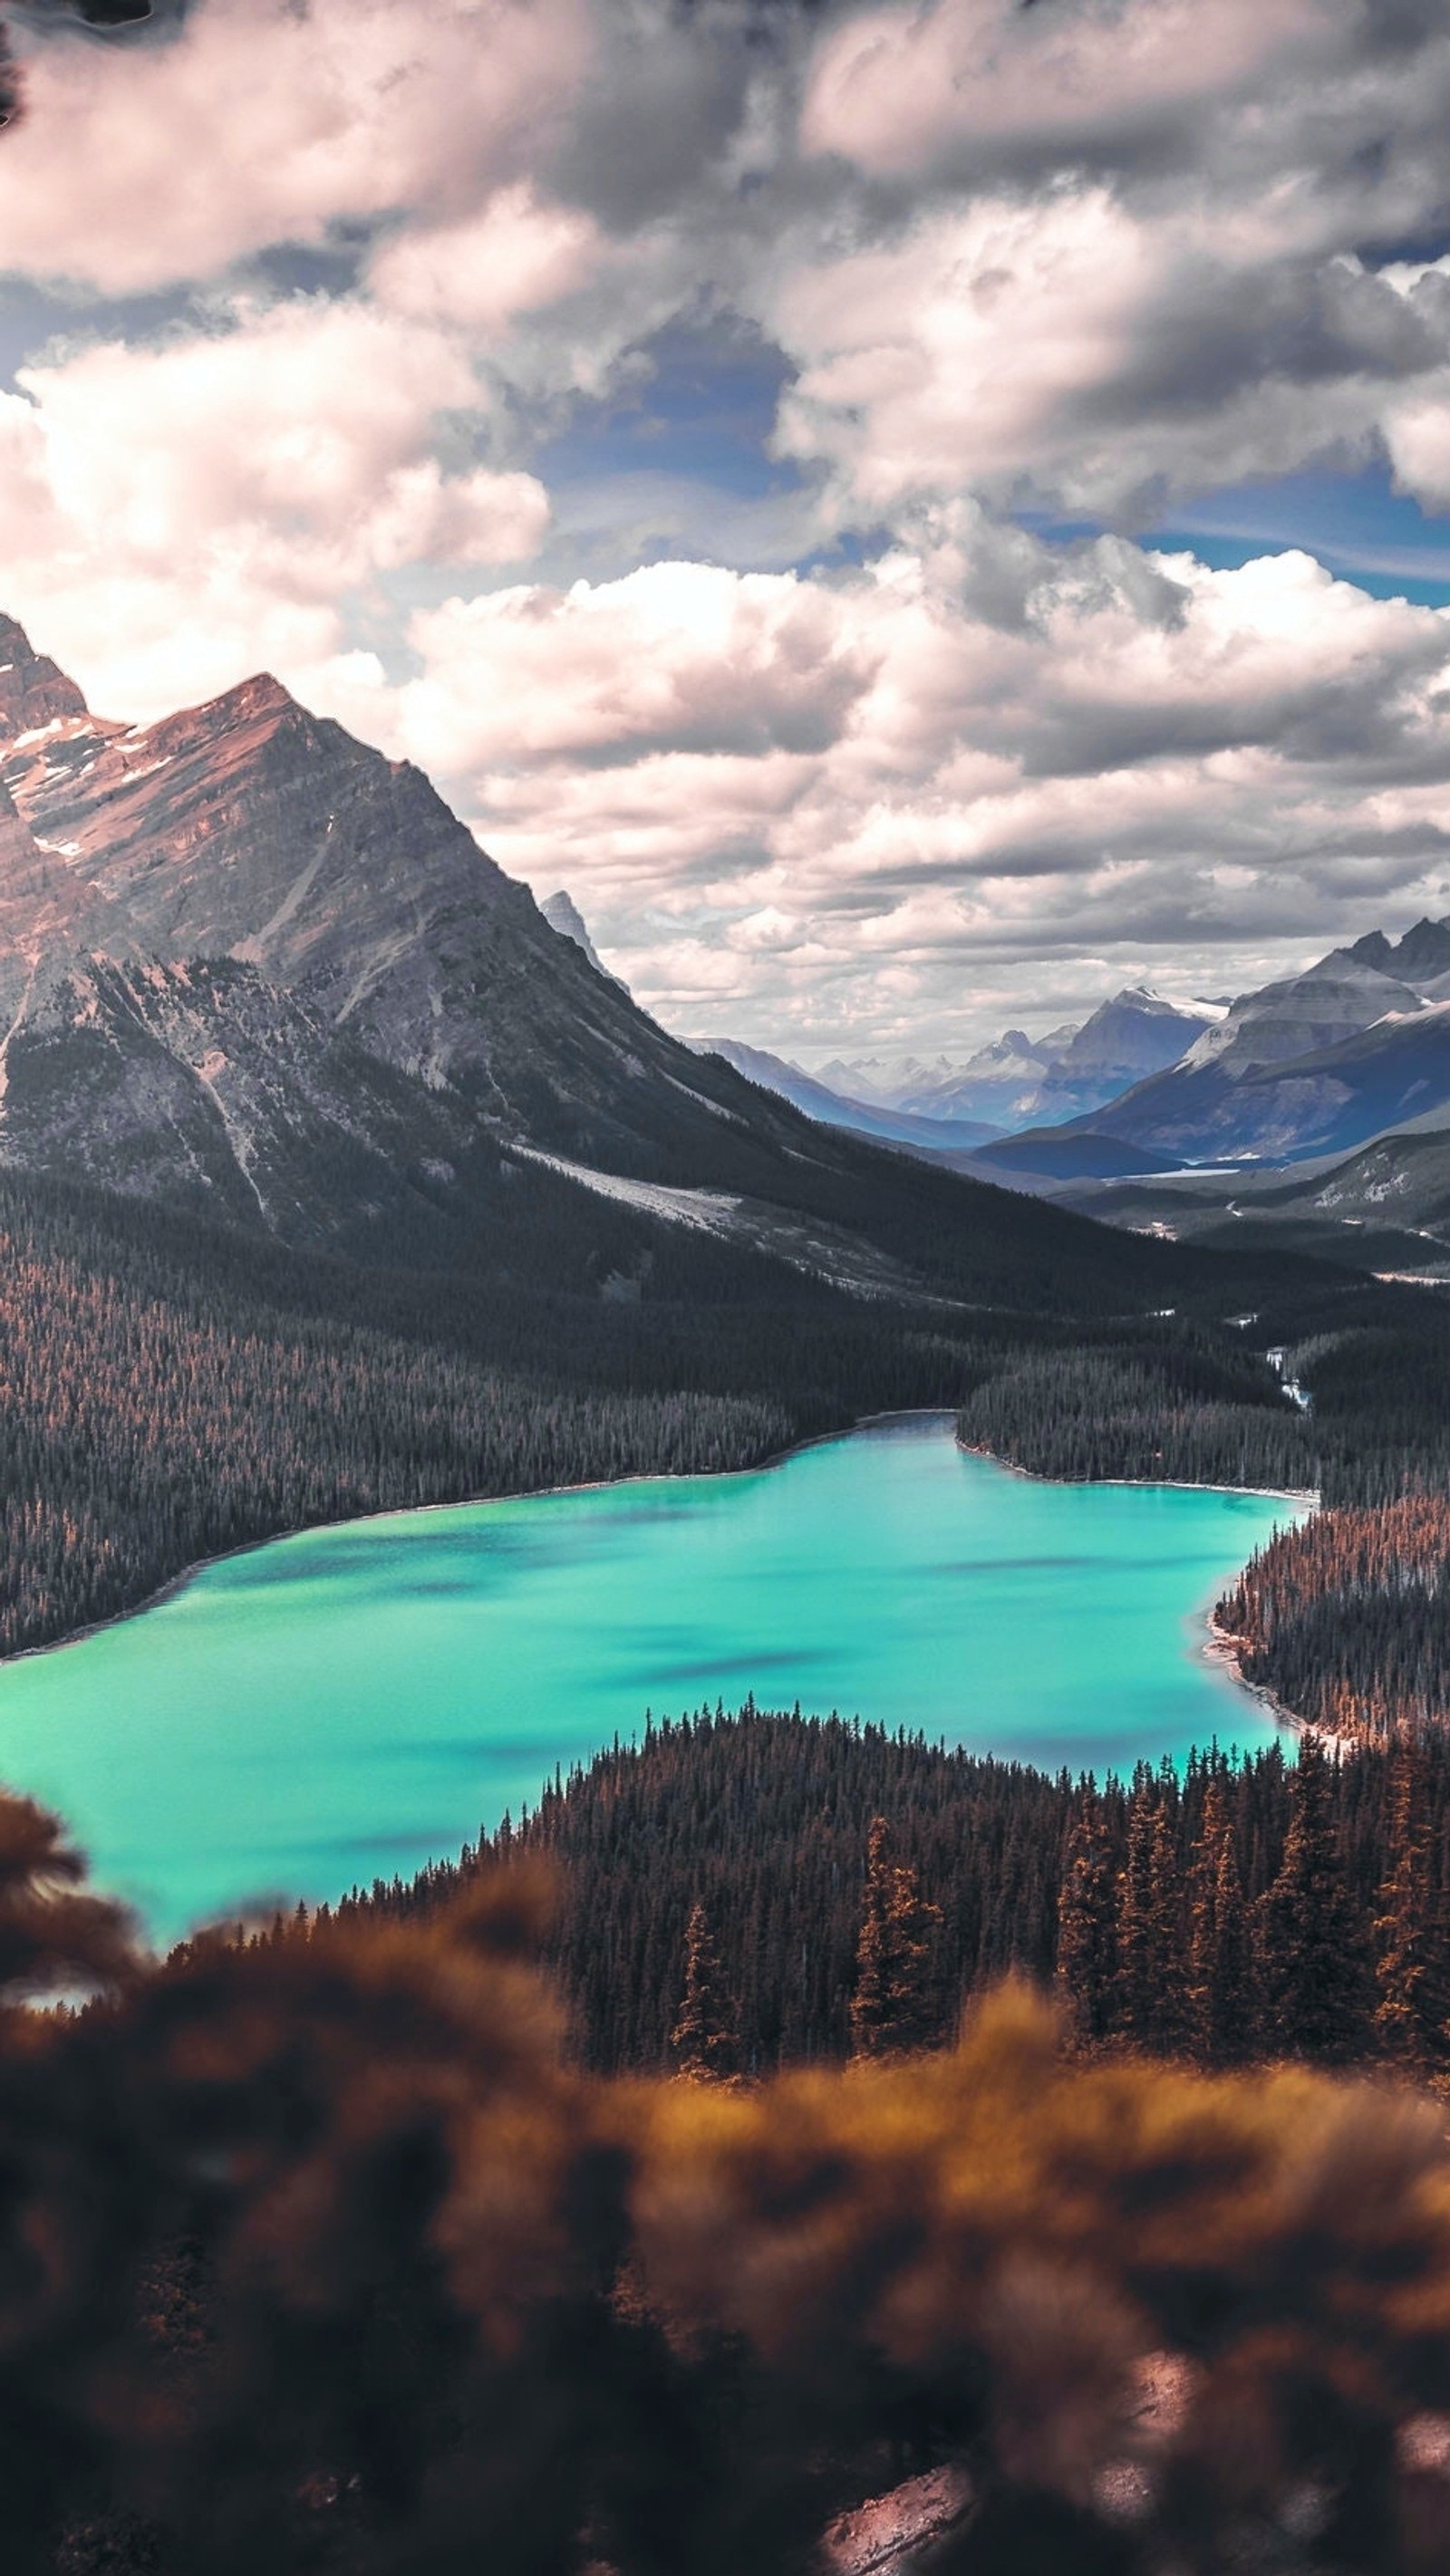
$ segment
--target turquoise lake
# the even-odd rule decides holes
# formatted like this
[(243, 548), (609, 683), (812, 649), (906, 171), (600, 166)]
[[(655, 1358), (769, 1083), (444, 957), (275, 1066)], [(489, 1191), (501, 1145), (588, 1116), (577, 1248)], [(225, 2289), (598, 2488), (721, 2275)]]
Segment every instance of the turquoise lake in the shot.
[(71, 1644), (0, 1666), (0, 1778), (59, 1808), (88, 1849), (99, 1879), (133, 1898), (164, 1935), (250, 1899), (330, 1895), (448, 1853), (535, 1797), (545, 1776), (640, 1728), (646, 1710), (673, 1715), (721, 1699), (852, 1715), (1046, 1767), (1117, 1769), (1210, 1742), (1258, 1744), (1274, 1731), (1259, 1704), (1204, 1654), (1203, 1612), (1258, 1543), (1304, 1508), (1275, 1497), (1177, 1489), (1039, 1484), (959, 1452), (948, 1415), (875, 1423), (755, 1473), (660, 1480), (387, 1516), (302, 1534), (211, 1565), (149, 1610)]

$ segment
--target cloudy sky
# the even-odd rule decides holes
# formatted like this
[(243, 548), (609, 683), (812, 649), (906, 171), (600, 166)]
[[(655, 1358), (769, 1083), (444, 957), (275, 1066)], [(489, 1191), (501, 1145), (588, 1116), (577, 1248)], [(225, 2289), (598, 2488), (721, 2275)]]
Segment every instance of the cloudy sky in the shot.
[(51, 0), (8, 12), (28, 105), (0, 144), (0, 599), (112, 715), (147, 718), (269, 666), (309, 703), (432, 773), (499, 860), (543, 895), (567, 885), (609, 961), (671, 1026), (741, 1036), (811, 1059), (863, 1045), (957, 1046), (1018, 1017), (1040, 1026), (1144, 976), (1179, 994), (1236, 990), (1345, 936), (1450, 908), (1450, 15), (1442, 0), (943, 0), (920, 6), (685, 0), (162, 0), (147, 31), (88, 36)]

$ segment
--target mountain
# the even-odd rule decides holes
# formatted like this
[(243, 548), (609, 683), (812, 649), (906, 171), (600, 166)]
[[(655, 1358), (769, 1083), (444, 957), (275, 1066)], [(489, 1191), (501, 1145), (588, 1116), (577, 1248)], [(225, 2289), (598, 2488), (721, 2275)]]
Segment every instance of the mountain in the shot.
[(1450, 1132), (1444, 1131), (1400, 1135), (1381, 1140), (1311, 1180), (1265, 1194), (1264, 1205), (1338, 1222), (1391, 1223), (1440, 1244), (1443, 1254), (1450, 1254)]
[(971, 1147), (991, 1141), (999, 1131), (978, 1121), (942, 1121), (843, 1095), (778, 1055), (729, 1039), (699, 1040), (699, 1052), (717, 1054), (750, 1081), (786, 1099), (815, 1121), (887, 1141), (935, 1148)]
[[(1139, 1086), (1080, 1124), (1096, 1133), (1175, 1155), (1182, 1162), (1242, 1157), (1278, 1163), (1347, 1150), (1391, 1127), (1450, 1101), (1450, 1010), (1444, 1004), (1421, 1007), (1413, 1004), (1331, 1043), (1310, 1044), (1300, 1053), (1261, 1057), (1262, 1037), (1248, 1030), (1244, 1044), (1216, 1057), (1198, 1054), (1170, 1072)], [(1270, 1024), (1270, 1042), (1282, 1033)]]
[(1380, 931), (1371, 932), (1344, 952), (1352, 958), (1421, 988), (1450, 974), (1450, 921), (1435, 922), (1424, 916), (1394, 944)]
[(910, 1058), (894, 1066), (884, 1059), (837, 1059), (815, 1076), (839, 1094), (937, 1122), (978, 1122), (1005, 1134), (1032, 1124), (1070, 1120), (1107, 1102), (1150, 1074), (1177, 1062), (1222, 1014), (1223, 1006), (1209, 1003), (1176, 1003), (1145, 987), (1126, 987), (1098, 1007), (1085, 1023), (1059, 1026), (1038, 1039), (1015, 1027), (960, 1064), (943, 1058), (931, 1066)]
[(1057, 1123), (1106, 1104), (1143, 1079), (1176, 1064), (1218, 1025), (1217, 1005), (1176, 1004), (1146, 987), (1129, 987), (1104, 1002), (1053, 1057), (1032, 1106), (1033, 1119)]
[(78, 689), (7, 620), (0, 640), (0, 1167), (122, 1191), (160, 1207), (370, 1262), (621, 1298), (702, 1301), (847, 1292), (1001, 1307), (1154, 1304), (1199, 1289), (1214, 1304), (1226, 1293), (1215, 1270), (1164, 1263), (1151, 1248), (812, 1121), (717, 1056), (696, 1054), (662, 1030), (493, 863), (416, 767), (383, 758), (263, 675), (144, 728), (96, 718)]
[(1252, 1248), (1306, 1254), (1399, 1278), (1450, 1278), (1450, 1127), (1380, 1137), (1347, 1158), (1289, 1167), (1175, 1173), (1161, 1181), (1142, 1178), (1060, 1191), (1060, 1203), (1083, 1207), (1107, 1222), (1175, 1241), (1245, 1253)]
[(57, 1169), (304, 1235), (414, 1214), (425, 1226), (454, 1200), (476, 1224), (497, 1218), (506, 1181), (499, 1149), (512, 1146), (655, 1183), (722, 1182), (748, 1192), (779, 1178), (782, 1142), (759, 1095), (666, 1035), (493, 864), (416, 768), (383, 759), (262, 676), (146, 729), (103, 722), (8, 621), (0, 634), (9, 691), (0, 710), (0, 1085), (0, 1156), (14, 1168)]
[(1120, 1087), (1177, 1063), (1207, 1027), (1215, 1025), (1222, 1014), (1218, 1005), (1176, 1003), (1144, 986), (1124, 988), (1097, 1008), (1052, 1060), (1053, 1078), (1067, 1084), (1104, 1083)]
[(1048, 1078), (1054, 1059), (1052, 1038), (1034, 1042), (1023, 1030), (1012, 1028), (951, 1072), (921, 1078), (902, 1091), (894, 1105), (942, 1121), (974, 1116), (1003, 1129), (1011, 1127), (1034, 1115), (1044, 1081)]
[(595, 971), (626, 989), (621, 978), (612, 976), (599, 957), (584, 919), (567, 890), (561, 889), (540, 904), (542, 916), (556, 932), (572, 941), (582, 952)]
[(1284, 1064), (1348, 1041), (1392, 1015), (1415, 1014), (1423, 1005), (1417, 988), (1349, 951), (1338, 949), (1297, 976), (1271, 984), (1236, 1001), (1221, 1021), (1205, 1032), (1184, 1060), (1185, 1072), (1212, 1065), (1222, 1066), (1236, 1079), (1259, 1068)]
[(1021, 1157), (991, 1141), (1020, 1129), (1025, 1121), (1064, 1120), (1114, 1098), (1148, 1073), (1179, 1060), (1206, 1028), (1213, 1006), (1179, 1006), (1142, 987), (1125, 989), (1100, 1006), (1081, 1027), (1055, 1031), (1039, 1041), (1014, 1028), (962, 1065), (867, 1059), (860, 1064), (869, 1086), (859, 1094), (843, 1087), (849, 1075), (849, 1060), (835, 1060), (836, 1081), (807, 1073), (786, 1059), (726, 1038), (701, 1042), (750, 1078), (779, 1093), (817, 1120), (923, 1149), (959, 1155), (980, 1145), (990, 1148), (982, 1169), (1000, 1157), (1005, 1172), (1029, 1167), (1075, 1175), (1085, 1169), (1116, 1171), (1145, 1168), (1145, 1159), (1124, 1148), (1106, 1158), (1087, 1149), (1064, 1162)]
[(837, 1095), (883, 1107), (900, 1107), (916, 1092), (948, 1082), (963, 1070), (963, 1063), (943, 1054), (931, 1060), (911, 1055), (894, 1057), (874, 1055), (835, 1057), (816, 1068), (813, 1077)]
[[(1394, 944), (1378, 932), (1321, 959), (1301, 973), (1240, 997), (1174, 1064), (1072, 1120), (1024, 1131), (1017, 1151), (1026, 1165), (1029, 1146), (1074, 1136), (1139, 1150), (1147, 1170), (1157, 1155), (1182, 1164), (1243, 1158), (1279, 1164), (1346, 1152), (1382, 1132), (1450, 1106), (1450, 924), (1424, 921)], [(1106, 1151), (1096, 1166), (1104, 1175), (1115, 1167)]]

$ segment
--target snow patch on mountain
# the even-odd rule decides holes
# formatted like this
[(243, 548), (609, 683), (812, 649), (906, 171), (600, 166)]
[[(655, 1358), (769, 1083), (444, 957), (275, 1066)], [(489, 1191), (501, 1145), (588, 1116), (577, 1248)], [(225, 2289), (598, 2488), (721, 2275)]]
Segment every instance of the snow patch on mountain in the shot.
[(517, 1144), (511, 1148), (513, 1154), (546, 1167), (605, 1198), (628, 1204), (670, 1222), (718, 1234), (732, 1233), (742, 1201), (722, 1193), (640, 1181), (601, 1170), (546, 1151)]

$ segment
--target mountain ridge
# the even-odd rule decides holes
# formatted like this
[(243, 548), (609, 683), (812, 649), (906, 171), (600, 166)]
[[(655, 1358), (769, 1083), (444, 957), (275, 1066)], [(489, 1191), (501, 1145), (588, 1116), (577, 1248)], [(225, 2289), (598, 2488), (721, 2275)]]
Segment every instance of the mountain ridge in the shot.
[(697, 1054), (661, 1028), (501, 871), (415, 767), (385, 759), (262, 674), (146, 727), (103, 720), (10, 621), (12, 683), (0, 727), (0, 1138), (0, 1168), (79, 1181), (354, 1259), (637, 1299), (668, 1295), (795, 1298), (802, 1277), (850, 1295), (975, 1306), (1161, 1304), (1199, 1277), (1197, 1261), (1164, 1264), (1100, 1227), (811, 1119), (716, 1056)]

